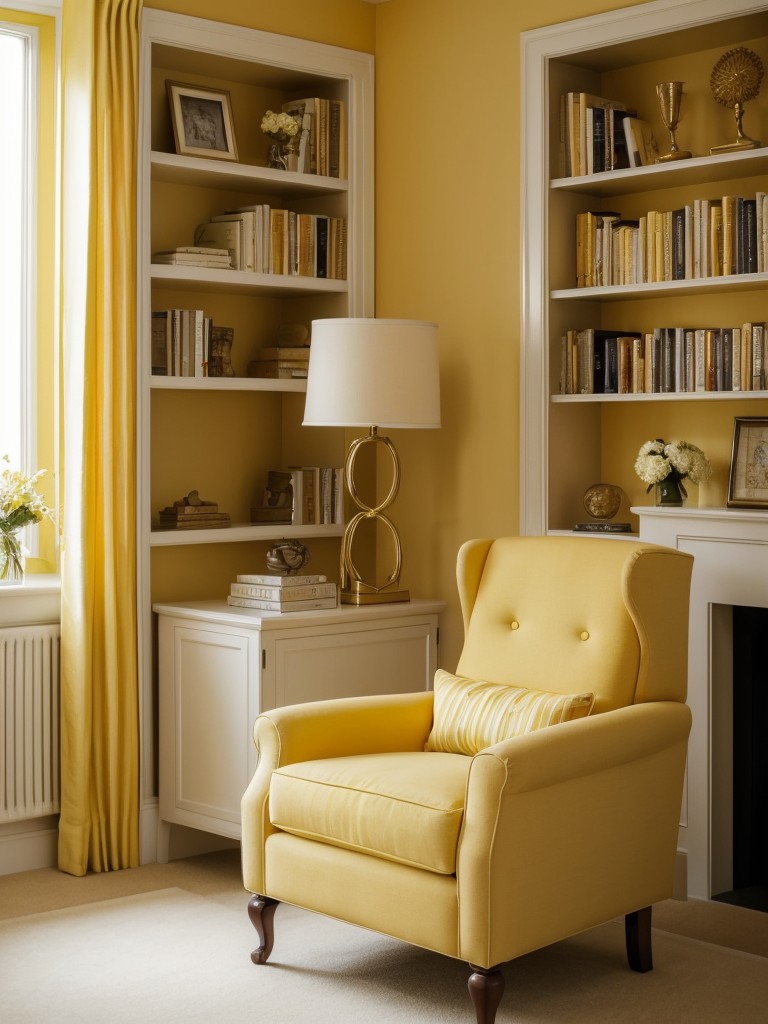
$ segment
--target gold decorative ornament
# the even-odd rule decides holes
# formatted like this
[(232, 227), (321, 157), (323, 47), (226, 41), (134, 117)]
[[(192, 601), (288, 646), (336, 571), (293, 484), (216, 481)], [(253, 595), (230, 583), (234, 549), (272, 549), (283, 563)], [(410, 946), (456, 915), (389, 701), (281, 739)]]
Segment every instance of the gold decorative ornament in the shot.
[(620, 488), (610, 484), (600, 483), (591, 486), (585, 493), (583, 500), (586, 511), (594, 518), (598, 520), (607, 520), (613, 518), (619, 510), (621, 504), (622, 492)]
[(676, 131), (680, 118), (680, 109), (683, 93), (684, 82), (674, 81), (656, 84), (656, 90), (661, 112), (662, 119), (664, 124), (670, 132), (671, 142), (670, 153), (657, 157), (656, 162), (665, 162), (688, 158), (692, 156), (691, 152), (679, 150), (676, 140)]
[(710, 148), (710, 154), (734, 152), (759, 147), (761, 143), (744, 134), (742, 127), (743, 113), (743, 103), (758, 96), (763, 76), (763, 63), (756, 53), (744, 47), (737, 47), (724, 53), (716, 63), (711, 74), (710, 85), (714, 99), (723, 106), (733, 107), (735, 113), (737, 137), (735, 142)]

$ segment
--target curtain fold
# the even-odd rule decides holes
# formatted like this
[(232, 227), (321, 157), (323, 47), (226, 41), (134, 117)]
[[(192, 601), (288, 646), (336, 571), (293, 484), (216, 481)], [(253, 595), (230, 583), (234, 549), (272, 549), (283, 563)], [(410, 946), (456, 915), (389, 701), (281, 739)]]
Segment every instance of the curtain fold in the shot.
[(62, 352), (60, 429), (63, 488), (61, 686), (61, 810), (59, 830), (59, 868), (76, 875), (139, 865), (139, 705), (136, 590), (136, 185), (140, 0), (67, 0), (62, 6), (61, 323)]

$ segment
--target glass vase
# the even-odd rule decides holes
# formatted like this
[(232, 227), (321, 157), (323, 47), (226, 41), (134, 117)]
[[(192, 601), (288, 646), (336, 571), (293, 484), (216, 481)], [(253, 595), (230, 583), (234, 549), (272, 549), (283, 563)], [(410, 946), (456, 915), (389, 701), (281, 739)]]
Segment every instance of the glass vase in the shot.
[(17, 585), (23, 581), (24, 573), (24, 563), (19, 535), (15, 532), (8, 532), (0, 530), (0, 586), (7, 585)]

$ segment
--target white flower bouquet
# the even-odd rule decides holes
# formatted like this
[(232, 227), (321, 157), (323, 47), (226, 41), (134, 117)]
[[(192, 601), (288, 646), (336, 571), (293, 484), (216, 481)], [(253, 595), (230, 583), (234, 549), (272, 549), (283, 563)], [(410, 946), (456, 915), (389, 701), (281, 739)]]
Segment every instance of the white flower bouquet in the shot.
[(5, 455), (1, 462), (5, 464), (0, 474), (0, 579), (11, 579), (20, 578), (22, 574), (21, 545), (17, 534), (24, 527), (51, 517), (52, 513), (36, 490), (36, 483), (46, 471), (42, 469), (31, 475), (24, 475), (19, 471), (11, 469), (9, 457)]
[(268, 109), (263, 118), (261, 124), (261, 131), (269, 137), (283, 144), (294, 138), (299, 133), (299, 124), (293, 116), (283, 112), (276, 113)]
[(688, 496), (681, 482), (685, 477), (697, 484), (709, 478), (712, 472), (710, 462), (700, 448), (686, 441), (674, 441), (667, 444), (661, 438), (644, 443), (638, 454), (634, 467), (637, 474), (648, 486), (647, 493), (655, 485), (669, 478), (676, 480), (684, 496)]

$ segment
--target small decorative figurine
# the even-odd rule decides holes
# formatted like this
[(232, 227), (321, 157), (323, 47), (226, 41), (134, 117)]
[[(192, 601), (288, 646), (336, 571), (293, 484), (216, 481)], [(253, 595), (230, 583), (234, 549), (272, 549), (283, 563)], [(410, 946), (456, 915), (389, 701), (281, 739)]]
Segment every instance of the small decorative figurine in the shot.
[(745, 135), (742, 130), (743, 104), (758, 95), (763, 75), (763, 65), (758, 55), (745, 47), (737, 47), (726, 52), (716, 63), (711, 74), (710, 85), (713, 96), (718, 103), (734, 109), (737, 132), (736, 142), (710, 148), (710, 154), (725, 153), (760, 147), (761, 143)]
[(267, 553), (266, 560), (268, 569), (271, 573), (283, 575), (297, 575), (303, 567), (310, 562), (310, 554), (308, 548), (297, 540), (284, 540), (274, 544)]

